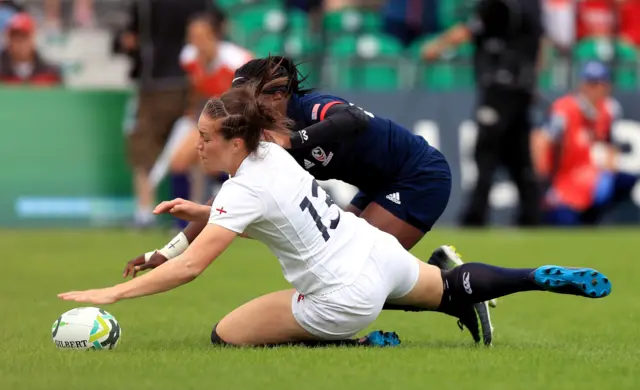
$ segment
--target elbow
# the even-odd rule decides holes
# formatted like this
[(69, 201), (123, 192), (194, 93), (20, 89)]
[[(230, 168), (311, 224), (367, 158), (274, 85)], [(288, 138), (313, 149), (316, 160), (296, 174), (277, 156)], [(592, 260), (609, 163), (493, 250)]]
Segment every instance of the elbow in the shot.
[(351, 106), (344, 112), (349, 114), (350, 118), (349, 120), (350, 124), (353, 128), (356, 134), (361, 134), (368, 130), (370, 117), (365, 111), (354, 106)]
[(184, 267), (183, 278), (185, 282), (190, 282), (197, 278), (201, 274), (203, 273), (206, 268), (206, 265), (204, 265), (200, 262), (192, 260), (187, 260)]

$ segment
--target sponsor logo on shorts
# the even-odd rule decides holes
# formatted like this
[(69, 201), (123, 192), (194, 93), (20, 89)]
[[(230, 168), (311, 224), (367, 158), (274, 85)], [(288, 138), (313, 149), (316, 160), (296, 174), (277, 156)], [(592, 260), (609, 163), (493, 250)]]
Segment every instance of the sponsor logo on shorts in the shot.
[(470, 276), (469, 272), (464, 272), (463, 275), (463, 285), (465, 290), (469, 295), (472, 294), (472, 290), (470, 284), (469, 278)]
[(401, 202), (399, 192), (395, 192), (387, 195), (386, 198), (387, 199), (399, 205), (401, 204)]

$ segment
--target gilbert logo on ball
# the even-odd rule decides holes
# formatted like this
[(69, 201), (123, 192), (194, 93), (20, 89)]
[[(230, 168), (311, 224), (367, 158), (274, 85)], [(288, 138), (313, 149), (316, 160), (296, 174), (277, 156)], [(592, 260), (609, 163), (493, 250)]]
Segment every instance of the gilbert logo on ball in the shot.
[(118, 344), (122, 335), (122, 331), (118, 322), (114, 316), (102, 309), (91, 307), (84, 307), (70, 310), (61, 315), (52, 325), (52, 339), (56, 346), (61, 349), (91, 350), (114, 349)]

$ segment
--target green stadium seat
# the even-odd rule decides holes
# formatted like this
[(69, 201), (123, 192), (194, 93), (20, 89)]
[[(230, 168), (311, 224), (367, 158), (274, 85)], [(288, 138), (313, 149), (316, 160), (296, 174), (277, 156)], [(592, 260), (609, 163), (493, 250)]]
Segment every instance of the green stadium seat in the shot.
[(416, 73), (416, 85), (423, 86), (428, 90), (443, 91), (473, 88), (474, 84), (473, 66), (472, 64), (473, 46), (469, 43), (461, 45), (445, 54), (442, 59), (436, 62), (423, 62), (421, 54), (422, 48), (425, 43), (433, 40), (436, 36), (429, 36), (424, 39), (416, 41), (407, 49), (409, 57), (417, 62)]
[(245, 9), (234, 14), (230, 19), (231, 28), (230, 34), (232, 39), (240, 44), (252, 49), (252, 45), (263, 33), (277, 33), (286, 29), (287, 20), (287, 16), (284, 10), (280, 6), (262, 5)]
[(447, 0), (445, 1), (440, 1), (438, 5), (438, 16), (441, 28), (446, 29), (460, 22), (464, 21), (469, 17), (471, 8), (468, 6), (469, 0)]
[(316, 59), (319, 52), (319, 42), (311, 37), (307, 34), (299, 31), (292, 30), (286, 38), (283, 34), (269, 34), (265, 35), (256, 42), (254, 52), (256, 56), (263, 57), (270, 55), (285, 55), (303, 63), (300, 67), (303, 74), (309, 75), (308, 82), (315, 85), (319, 80), (319, 72), (315, 69), (310, 69), (309, 63), (313, 63)]
[(543, 90), (566, 89), (568, 86), (565, 80), (567, 75), (563, 68), (564, 63), (563, 59), (557, 50), (550, 45), (544, 45), (542, 48), (543, 52), (542, 55), (544, 58), (544, 65), (540, 71), (538, 77), (538, 87)]
[(343, 37), (347, 34), (357, 35), (363, 33), (379, 33), (381, 30), (381, 20), (378, 14), (371, 11), (354, 9), (350, 8), (326, 13), (323, 18), (323, 26), (329, 41)]
[(309, 20), (308, 15), (304, 12), (300, 10), (296, 9), (290, 9), (287, 13), (288, 26), (289, 30), (301, 32), (303, 31), (305, 32), (309, 31)]
[(402, 53), (402, 44), (394, 38), (383, 34), (366, 34), (358, 37), (352, 36), (345, 36), (336, 40), (329, 48), (327, 61), (331, 76), (330, 81), (333, 87), (372, 90), (395, 90), (403, 87), (403, 76), (402, 67), (405, 62)]
[(258, 56), (262, 57), (270, 55), (285, 55), (294, 58), (301, 58), (316, 54), (318, 51), (319, 45), (317, 41), (311, 38), (308, 34), (292, 31), (286, 36), (283, 34), (268, 34), (264, 35), (256, 42), (254, 52)]
[(635, 47), (621, 40), (615, 40), (595, 38), (581, 40), (574, 48), (575, 69), (574, 69), (576, 76), (585, 62), (592, 60), (599, 60), (605, 62), (616, 60), (617, 66), (614, 70), (614, 84), (616, 88), (623, 90), (635, 90), (639, 87), (638, 80), (638, 53)]
[(283, 2), (280, 0), (211, 0), (215, 5), (226, 12), (235, 11), (242, 8), (246, 8), (258, 6), (269, 5), (279, 5)]

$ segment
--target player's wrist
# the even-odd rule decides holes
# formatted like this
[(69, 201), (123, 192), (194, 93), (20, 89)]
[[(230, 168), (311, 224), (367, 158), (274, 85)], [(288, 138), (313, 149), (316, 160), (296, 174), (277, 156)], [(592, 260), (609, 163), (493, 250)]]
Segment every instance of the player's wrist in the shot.
[(113, 297), (116, 302), (123, 299), (126, 299), (125, 289), (124, 285), (127, 283), (122, 283), (108, 288), (107, 295)]
[[(156, 251), (163, 256), (168, 260), (170, 260), (180, 255), (187, 249), (189, 245), (189, 241), (187, 237), (183, 231), (182, 231), (171, 240), (162, 248)], [(151, 255), (145, 254), (145, 261), (149, 261), (149, 260), (154, 252)]]

